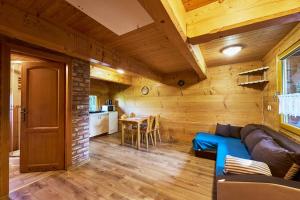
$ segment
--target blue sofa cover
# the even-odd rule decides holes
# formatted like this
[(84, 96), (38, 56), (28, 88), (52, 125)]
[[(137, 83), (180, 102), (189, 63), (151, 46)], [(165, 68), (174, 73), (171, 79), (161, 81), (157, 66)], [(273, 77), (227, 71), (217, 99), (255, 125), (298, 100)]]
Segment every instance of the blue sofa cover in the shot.
[(193, 149), (196, 151), (216, 150), (217, 152), (216, 163), (216, 176), (219, 176), (224, 175), (224, 170), (226, 155), (230, 155), (246, 159), (251, 159), (251, 157), (246, 147), (241, 141), (240, 139), (228, 137), (224, 137), (207, 133), (199, 132), (199, 134), (198, 132), (193, 140)]

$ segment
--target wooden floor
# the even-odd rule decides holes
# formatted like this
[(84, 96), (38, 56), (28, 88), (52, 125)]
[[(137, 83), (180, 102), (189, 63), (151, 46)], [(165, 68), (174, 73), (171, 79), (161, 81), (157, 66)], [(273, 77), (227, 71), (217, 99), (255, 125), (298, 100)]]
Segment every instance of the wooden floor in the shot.
[(144, 150), (137, 151), (136, 149), (126, 146), (119, 146), (119, 139), (115, 136), (105, 136), (92, 139), (90, 146), (90, 161), (86, 164), (73, 170), (67, 172), (63, 171), (55, 172), (31, 184), (10, 193), (10, 199), (39, 199), (43, 200), (52, 199), (58, 200), (63, 199), (113, 199), (117, 200), (121, 199), (128, 200), (139, 199), (152, 200), (150, 199), (165, 200), (170, 199), (183, 200), (201, 200), (212, 199), (212, 191), (214, 168), (214, 161), (194, 157), (190, 152), (191, 148), (191, 144), (161, 144), (156, 149), (151, 148), (148, 153)]
[(12, 192), (31, 184), (47, 177), (56, 173), (58, 173), (54, 171), (44, 172), (20, 173), (19, 169), (20, 167), (20, 163), (19, 165), (20, 159), (20, 157), (10, 157), (9, 160), (9, 186), (10, 192)]

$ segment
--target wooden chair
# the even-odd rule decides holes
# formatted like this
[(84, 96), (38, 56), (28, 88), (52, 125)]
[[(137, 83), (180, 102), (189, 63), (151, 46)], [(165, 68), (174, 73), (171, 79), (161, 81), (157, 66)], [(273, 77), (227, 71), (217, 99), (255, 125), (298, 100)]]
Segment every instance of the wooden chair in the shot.
[[(129, 116), (131, 118), (137, 117), (136, 116), (136, 114), (132, 112), (131, 112)], [(133, 129), (137, 129), (137, 125), (132, 125), (131, 129), (132, 128)]]
[(155, 121), (154, 126), (153, 132), (154, 138), (154, 142), (156, 146), (156, 140), (157, 136), (156, 138), (157, 135), (160, 143), (161, 143), (160, 127), (160, 115), (156, 115), (154, 121)]
[(147, 125), (146, 129), (144, 128), (141, 129), (141, 140), (142, 142), (145, 138), (146, 144), (146, 148), (148, 151), (149, 145), (149, 136), (151, 140), (153, 147), (155, 144), (154, 145), (153, 134), (153, 128), (154, 118), (153, 116), (149, 116), (147, 120)]
[(121, 119), (125, 119), (129, 117), (125, 114), (124, 113), (121, 117)]
[[(137, 130), (132, 127), (132, 124), (126, 124), (124, 132), (125, 136), (131, 136), (131, 142), (132, 146), (134, 142), (134, 137), (137, 133)], [(124, 113), (121, 117), (121, 119), (125, 119), (129, 117), (125, 114)]]
[(129, 117), (132, 118), (136, 117), (136, 114), (132, 112), (133, 113), (130, 113)]

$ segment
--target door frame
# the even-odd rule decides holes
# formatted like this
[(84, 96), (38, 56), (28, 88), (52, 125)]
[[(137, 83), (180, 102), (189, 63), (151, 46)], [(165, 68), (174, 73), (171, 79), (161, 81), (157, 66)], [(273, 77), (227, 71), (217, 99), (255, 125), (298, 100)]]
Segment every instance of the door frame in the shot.
[(65, 64), (65, 124), (65, 151), (64, 160), (65, 170), (71, 169), (72, 163), (72, 58), (61, 54), (50, 51), (46, 49), (40, 49), (33, 47), (27, 47), (27, 44), (17, 44), (17, 42), (9, 41), (5, 39), (1, 38), (0, 43), (0, 66), (0, 113), (0, 153), (0, 200), (8, 198), (9, 190), (9, 136), (10, 132), (9, 117), (10, 93), (10, 56), (12, 52), (19, 53), (48, 60)]

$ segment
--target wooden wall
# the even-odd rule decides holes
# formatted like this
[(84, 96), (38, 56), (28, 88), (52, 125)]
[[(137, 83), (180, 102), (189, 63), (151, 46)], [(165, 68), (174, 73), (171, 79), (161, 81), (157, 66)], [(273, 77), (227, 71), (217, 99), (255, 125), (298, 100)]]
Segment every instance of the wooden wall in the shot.
[[(133, 78), (133, 86), (124, 89), (120, 88), (116, 91), (114, 96), (118, 103), (121, 110), (126, 113), (134, 112), (138, 114), (161, 114), (163, 139), (169, 141), (177, 140), (191, 142), (192, 139), (196, 132), (202, 131), (209, 132), (214, 132), (216, 123), (230, 123), (236, 125), (244, 125), (248, 123), (262, 123), (263, 118), (262, 111), (262, 91), (256, 89), (237, 86), (238, 73), (245, 70), (256, 68), (262, 65), (262, 61), (255, 61), (251, 62), (241, 63), (236, 64), (212, 67), (208, 68), (208, 79), (197, 83), (198, 76), (192, 72), (178, 73), (164, 77), (164, 84), (153, 81), (140, 77)], [(146, 96), (141, 95), (140, 89), (144, 86), (150, 87), (150, 93)], [(186, 80), (186, 86), (181, 90), (176, 84), (179, 79)]]
[[(107, 99), (113, 99), (116, 94), (123, 90), (124, 90), (130, 86), (128, 86), (123, 84), (111, 82), (106, 81), (97, 79), (91, 79), (90, 86), (90, 95), (96, 95), (98, 98), (98, 105), (100, 109), (101, 107), (101, 106), (105, 104)], [(120, 111), (122, 112), (121, 109)]]
[(104, 105), (106, 100), (110, 98), (111, 98), (109, 86), (109, 82), (95, 79), (91, 79), (90, 88), (90, 95), (96, 95), (98, 99), (98, 105), (100, 109), (102, 105)]
[[(279, 54), (280, 54), (300, 39), (300, 23), (295, 28), (270, 51), (263, 59), (264, 64), (270, 67), (268, 71), (268, 78), (270, 81), (263, 93), (263, 104), (264, 120), (264, 124), (265, 124), (277, 130), (280, 130), (280, 117), (278, 113), (278, 99), (274, 96), (277, 91), (277, 58)], [(296, 140), (300, 142), (300, 136), (283, 130), (282, 131), (290, 136)], [(267, 108), (268, 104), (272, 106), (272, 110), (268, 112)]]

